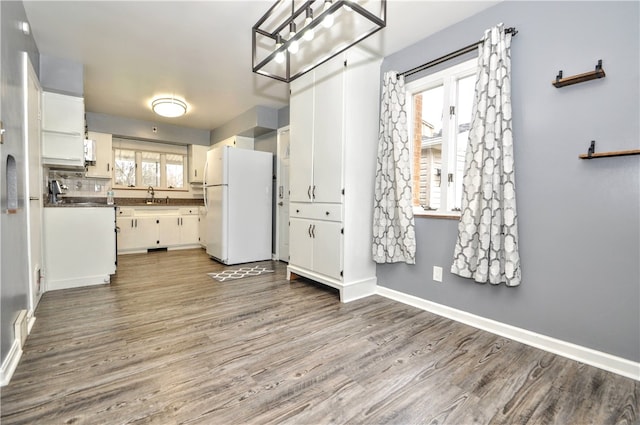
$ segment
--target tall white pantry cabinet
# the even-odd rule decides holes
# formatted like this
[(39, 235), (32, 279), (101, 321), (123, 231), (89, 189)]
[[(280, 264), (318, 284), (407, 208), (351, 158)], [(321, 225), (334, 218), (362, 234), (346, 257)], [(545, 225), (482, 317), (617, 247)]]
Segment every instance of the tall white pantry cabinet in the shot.
[(377, 153), (380, 59), (372, 58), (353, 48), (347, 52), (334, 58), (291, 83), (290, 119), (290, 258), (287, 270), (289, 279), (297, 275), (337, 288), (342, 302), (347, 302), (376, 293), (376, 268), (371, 256), (373, 195)]

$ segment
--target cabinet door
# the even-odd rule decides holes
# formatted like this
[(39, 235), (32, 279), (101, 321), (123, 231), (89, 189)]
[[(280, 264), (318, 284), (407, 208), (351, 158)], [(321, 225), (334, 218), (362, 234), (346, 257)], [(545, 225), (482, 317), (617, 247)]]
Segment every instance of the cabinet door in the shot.
[(313, 269), (313, 241), (311, 232), (313, 221), (306, 219), (291, 218), (290, 221), (289, 244), (290, 250), (289, 264), (293, 265), (311, 270)]
[(203, 183), (204, 167), (206, 161), (206, 157), (209, 146), (193, 145), (189, 145), (188, 149), (189, 171), (189, 183)]
[(177, 216), (165, 216), (157, 218), (159, 235), (158, 237), (159, 243), (157, 243), (157, 247), (168, 247), (178, 245), (180, 244), (180, 234), (181, 228), (180, 223), (181, 217)]
[(92, 132), (88, 132), (88, 138), (96, 141), (96, 164), (92, 166), (88, 166), (86, 176), (89, 177), (96, 177), (111, 178), (112, 172), (112, 160), (113, 156), (112, 149), (112, 135), (103, 133)]
[(117, 226), (119, 230), (118, 235), (117, 233), (118, 252), (121, 252), (134, 249), (136, 246), (136, 237), (135, 218), (131, 217), (117, 217)]
[(314, 202), (339, 203), (342, 199), (343, 152), (344, 104), (344, 69), (343, 58), (340, 56), (324, 64), (316, 69), (315, 100), (313, 135), (313, 182), (312, 193)]
[(290, 112), (290, 198), (290, 202), (310, 202), (313, 182), (313, 153), (314, 103), (313, 72), (310, 72), (291, 83)]
[(313, 269), (314, 271), (336, 279), (341, 280), (342, 262), (342, 223), (338, 222), (313, 221), (312, 233), (313, 243)]
[(187, 215), (180, 217), (180, 243), (183, 245), (193, 245), (198, 244), (199, 240), (199, 215)]
[(135, 219), (135, 233), (136, 231), (134, 248), (140, 249), (141, 248), (154, 248), (158, 246), (159, 233), (157, 220), (153, 217), (139, 217)]
[(42, 130), (48, 131), (72, 134), (80, 136), (84, 135), (84, 103), (83, 98), (47, 92), (43, 92), (42, 97)]
[(84, 146), (83, 137), (79, 134), (72, 134), (43, 131), (41, 144), (42, 148), (42, 164), (80, 166), (84, 166)]

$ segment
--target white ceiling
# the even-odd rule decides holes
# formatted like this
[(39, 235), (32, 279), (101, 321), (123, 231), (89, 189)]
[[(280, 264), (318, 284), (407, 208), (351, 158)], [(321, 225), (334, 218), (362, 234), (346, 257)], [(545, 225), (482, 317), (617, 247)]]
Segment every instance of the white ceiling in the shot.
[[(280, 108), (288, 104), (288, 85), (251, 72), (251, 28), (274, 2), (270, 1), (226, 0), (228, 1), (25, 1), (24, 5), (34, 38), (41, 54), (72, 60), (84, 64), (84, 91), (86, 111), (108, 114), (202, 129), (214, 129), (257, 105)], [(497, 1), (454, 1), (388, 0), (387, 27), (363, 42), (384, 57), (499, 2)], [(189, 113), (181, 118), (163, 119), (153, 114), (148, 105), (155, 95), (172, 93), (185, 97), (190, 107)]]

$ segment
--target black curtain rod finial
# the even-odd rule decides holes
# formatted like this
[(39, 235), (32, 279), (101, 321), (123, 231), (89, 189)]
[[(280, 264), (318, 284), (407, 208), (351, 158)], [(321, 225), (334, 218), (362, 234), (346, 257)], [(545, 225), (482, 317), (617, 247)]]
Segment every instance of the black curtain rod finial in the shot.
[(514, 27), (509, 27), (504, 30), (505, 33), (509, 34), (509, 32), (512, 36), (516, 36), (518, 32), (516, 28)]

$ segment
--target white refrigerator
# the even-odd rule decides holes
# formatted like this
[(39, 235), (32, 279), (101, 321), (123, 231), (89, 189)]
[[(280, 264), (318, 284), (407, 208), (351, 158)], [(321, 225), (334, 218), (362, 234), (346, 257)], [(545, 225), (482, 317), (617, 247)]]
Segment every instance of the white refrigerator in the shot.
[(272, 245), (272, 197), (273, 155), (270, 153), (226, 146), (211, 148), (207, 153), (204, 176), (204, 198), (206, 210), (207, 254), (214, 259), (224, 264), (230, 265), (271, 259)]

